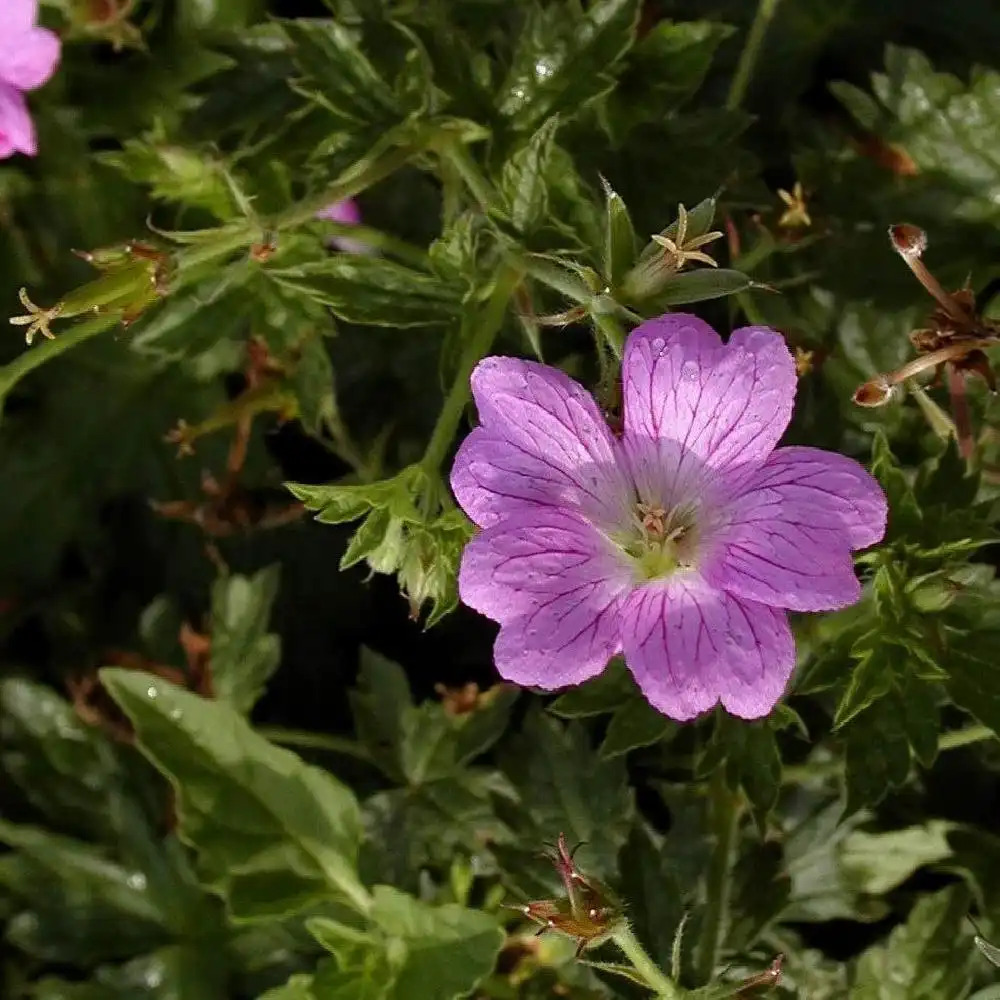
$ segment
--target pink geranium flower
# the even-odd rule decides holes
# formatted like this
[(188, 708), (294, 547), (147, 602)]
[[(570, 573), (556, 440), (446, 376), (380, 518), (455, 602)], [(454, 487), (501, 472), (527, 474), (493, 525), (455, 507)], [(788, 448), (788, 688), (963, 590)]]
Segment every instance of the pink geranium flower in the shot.
[(38, 0), (0, 0), (0, 159), (8, 158), (17, 152), (32, 156), (38, 152), (34, 126), (23, 94), (42, 86), (52, 75), (59, 61), (61, 43), (53, 32), (37, 26)]
[(856, 461), (808, 446), (775, 448), (791, 417), (796, 385), (795, 364), (780, 334), (763, 326), (738, 329), (725, 345), (714, 330), (694, 315), (671, 314), (643, 323), (628, 337), (623, 360), (624, 429), (619, 439), (612, 433), (592, 396), (566, 374), (542, 364), (502, 357), (485, 358), (472, 374), (472, 388), (482, 424), (467, 437), (455, 460), (450, 483), (459, 503), (481, 530), (464, 550), (458, 588), (464, 602), (501, 624), (494, 655), (499, 672), (514, 683), (548, 689), (577, 684), (600, 673), (611, 656), (621, 653), (648, 701), (667, 716), (685, 721), (721, 703), (733, 715), (751, 719), (766, 715), (780, 698), (794, 666), (795, 650), (786, 612), (847, 607), (860, 597), (851, 551), (872, 545), (884, 535), (888, 505), (878, 484)]
[[(355, 226), (360, 224), (362, 220), (360, 209), (356, 202), (349, 198), (329, 204), (316, 214), (316, 219)], [(365, 254), (371, 252), (371, 247), (357, 240), (343, 236), (334, 236), (330, 242), (345, 253)]]

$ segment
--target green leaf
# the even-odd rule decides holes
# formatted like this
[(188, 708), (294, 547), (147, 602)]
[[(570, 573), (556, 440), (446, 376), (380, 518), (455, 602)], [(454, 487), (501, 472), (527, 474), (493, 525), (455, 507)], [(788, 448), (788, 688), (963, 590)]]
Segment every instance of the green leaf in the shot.
[(978, 221), (996, 220), (1000, 195), (1000, 152), (995, 127), (1000, 118), (1000, 74), (988, 69), (975, 68), (968, 83), (951, 74), (935, 72), (928, 57), (917, 51), (890, 45), (886, 48), (886, 72), (873, 75), (872, 87), (878, 104), (842, 87), (836, 92), (863, 126), (878, 133), (885, 141), (901, 146), (923, 172), (934, 176), (950, 195), (946, 201), (959, 218)]
[(485, 913), (453, 905), (432, 907), (390, 886), (377, 886), (373, 893), (372, 921), (386, 938), (389, 954), (402, 954), (402, 960), (395, 970), (392, 986), (387, 996), (393, 1000), (455, 1000), (472, 992), (491, 971), (505, 936), (494, 918)]
[(500, 188), (511, 223), (516, 231), (523, 234), (531, 233), (544, 221), (548, 206), (548, 177), (551, 165), (555, 134), (559, 126), (558, 118), (551, 118), (542, 124), (522, 148), (515, 151), (503, 168)]
[(263, 692), (267, 681), (278, 666), (281, 653), (279, 636), (267, 631), (271, 610), (279, 587), (280, 568), (276, 565), (262, 570), (252, 577), (230, 574), (219, 577), (212, 588), (211, 649), (210, 666), (214, 695), (230, 703), (241, 714), (247, 714)]
[(872, 895), (883, 895), (901, 884), (922, 866), (945, 860), (952, 854), (947, 835), (955, 825), (941, 820), (932, 820), (922, 825), (878, 833), (855, 830), (842, 840), (839, 847), (840, 865), (846, 884), (857, 891)]
[(391, 87), (384, 81), (360, 49), (355, 37), (346, 27), (334, 20), (300, 18), (280, 23), (292, 45), (291, 55), (304, 78), (299, 84), (300, 88), (340, 118), (344, 125), (388, 126), (397, 123), (403, 116)]
[(122, 958), (156, 945), (166, 937), (165, 917), (147, 891), (145, 874), (116, 864), (91, 845), (63, 838), (36, 827), (20, 826), (0, 820), (0, 840), (17, 850), (0, 858), (0, 885), (25, 907), (8, 925), (8, 938), (21, 950), (47, 961), (71, 961), (85, 963)]
[(880, 430), (873, 439), (871, 471), (885, 491), (888, 500), (889, 516), (886, 541), (902, 538), (919, 538), (923, 521), (912, 487), (893, 455), (885, 436)]
[(225, 951), (207, 943), (174, 945), (163, 947), (118, 966), (101, 966), (92, 979), (85, 982), (69, 982), (51, 977), (40, 980), (32, 994), (38, 1000), (150, 1000), (216, 1000), (226, 994), (230, 972)]
[(120, 765), (117, 757), (98, 732), (84, 725), (68, 703), (49, 688), (23, 678), (11, 677), (0, 681), (0, 722), (3, 732), (0, 765), (36, 809), (61, 828), (99, 835), (107, 831), (109, 826), (104, 793), (120, 779)]
[(865, 805), (878, 803), (893, 788), (900, 786), (906, 779), (910, 770), (910, 748), (905, 722), (893, 699), (883, 698), (875, 703), (844, 729), (846, 762), (846, 781), (848, 796), (848, 811), (853, 812)]
[(844, 818), (844, 803), (826, 793), (804, 791), (781, 804), (782, 825), (786, 833), (784, 844), (785, 869), (791, 880), (790, 899), (784, 918), (789, 921), (822, 922), (834, 920), (872, 921), (884, 915), (887, 907), (879, 901), (861, 896), (856, 887), (849, 883), (840, 859), (840, 848), (845, 839), (868, 818), (864, 811)]
[(576, 4), (562, 3), (544, 7), (529, 7), (528, 20), (521, 33), (511, 67), (497, 97), (498, 108), (517, 132), (533, 131), (542, 122), (560, 112), (573, 117), (591, 101), (613, 86), (613, 72), (634, 41), (640, 6), (638, 0), (594, 0), (583, 13)]
[(674, 722), (653, 708), (637, 691), (631, 698), (615, 710), (599, 751), (600, 756), (604, 759), (609, 759), (626, 753), (634, 749), (651, 745), (674, 735), (680, 729)]
[(672, 22), (665, 19), (655, 24), (635, 46), (629, 56), (626, 70), (609, 101), (608, 124), (620, 143), (630, 129), (641, 123), (657, 123), (667, 114), (673, 114), (697, 92), (704, 80), (719, 45), (734, 32), (730, 26), (710, 21)]
[(642, 823), (636, 825), (622, 850), (622, 874), (621, 895), (628, 903), (628, 917), (637, 937), (649, 950), (654, 959), (661, 968), (669, 969), (677, 930), (685, 913), (685, 898), (669, 852)]
[(730, 923), (726, 946), (735, 950), (748, 950), (759, 940), (771, 923), (783, 914), (791, 892), (791, 882), (785, 868), (782, 848), (775, 841), (761, 842), (748, 841), (744, 843), (732, 873), (732, 887)]
[(153, 138), (147, 141), (133, 139), (125, 142), (121, 151), (99, 154), (99, 160), (119, 171), (131, 181), (149, 186), (153, 197), (167, 201), (202, 208), (221, 220), (229, 219), (235, 214), (235, 207), (221, 161), (205, 153)]
[(268, 990), (259, 996), (256, 1000), (315, 1000), (312, 990), (313, 978), (311, 974), (296, 973), (284, 984)]
[(370, 483), (342, 485), (335, 483), (317, 485), (294, 483), (287, 483), (286, 488), (310, 510), (318, 512), (316, 519), (322, 523), (337, 524), (355, 520), (372, 509), (386, 507), (402, 494), (406, 494), (406, 484), (397, 477), (391, 479)]
[(299, 357), (291, 376), (291, 385), (298, 403), (298, 415), (306, 432), (320, 439), (337, 420), (338, 416), (334, 390), (334, 373), (325, 342), (320, 336), (309, 336), (302, 343)]
[(335, 254), (327, 259), (268, 273), (280, 284), (329, 308), (340, 318), (351, 323), (402, 328), (447, 324), (458, 316), (463, 289), (445, 283), (436, 276), (420, 272), (385, 258), (359, 255)]
[(359, 738), (373, 761), (388, 777), (397, 782), (404, 781), (400, 753), (403, 737), (404, 718), (414, 707), (405, 673), (399, 665), (364, 647), (361, 652), (361, 664), (357, 687), (349, 695), (354, 722)]
[(479, 695), (475, 704), (460, 714), (451, 714), (441, 702), (428, 701), (418, 706), (413, 704), (405, 673), (398, 665), (368, 650), (363, 650), (358, 689), (350, 695), (352, 711), (359, 736), (373, 762), (391, 779), (414, 788), (453, 775), (492, 746), (504, 732), (517, 693), (516, 689), (501, 685)]
[(584, 718), (612, 712), (631, 701), (635, 686), (622, 658), (614, 657), (603, 672), (596, 677), (573, 688), (556, 698), (547, 708), (551, 712), (565, 719)]
[(652, 315), (659, 311), (672, 307), (732, 295), (749, 290), (756, 286), (751, 278), (739, 271), (717, 268), (706, 268), (697, 270), (682, 272), (670, 278), (663, 288), (650, 301), (642, 303), (644, 311)]
[(565, 725), (538, 710), (528, 713), (521, 735), (504, 758), (504, 770), (520, 794), (526, 825), (531, 832), (525, 835), (525, 842), (539, 844), (551, 841), (562, 832), (570, 842), (586, 842), (586, 870), (601, 878), (608, 878), (617, 868), (617, 854), (629, 833), (634, 804), (622, 757), (603, 761), (589, 745), (585, 730), (576, 722)]
[(983, 632), (963, 640), (955, 639), (947, 660), (947, 670), (949, 678), (945, 686), (956, 705), (968, 712), (981, 723), (1000, 735), (1000, 685), (996, 671), (996, 644), (1000, 639), (1000, 632)]
[(621, 197), (607, 182), (602, 179), (606, 203), (603, 262), (605, 278), (612, 289), (616, 288), (635, 263), (637, 254), (636, 235), (627, 207)]
[(869, 634), (858, 641), (855, 645), (870, 641), (877, 643), (866, 651), (851, 671), (847, 686), (838, 703), (833, 723), (834, 729), (840, 728), (887, 694), (892, 687), (898, 665), (898, 649), (886, 643), (878, 643), (876, 634)]
[(964, 926), (969, 903), (968, 892), (963, 887), (955, 886), (918, 900), (904, 925), (895, 929), (885, 945), (876, 945), (860, 957), (850, 1000), (935, 1000), (939, 998), (965, 996), (971, 984), (971, 970), (974, 952)]
[(749, 800), (758, 829), (763, 832), (766, 828), (768, 816), (777, 801), (781, 779), (781, 760), (771, 720), (748, 722), (718, 711), (712, 738), (698, 764), (697, 774), (707, 776), (720, 767), (725, 768), (728, 784), (733, 788), (741, 786)]
[(354, 871), (361, 835), (360, 814), (354, 795), (336, 779), (257, 735), (240, 715), (225, 703), (208, 701), (144, 672), (107, 668), (100, 673), (103, 684), (132, 721), (141, 750), (172, 783), (177, 793), (181, 837), (197, 851), (200, 867), (208, 883), (226, 896), (233, 915), (245, 918), (294, 911), (309, 900), (334, 895), (360, 910), (367, 907), (367, 896)]

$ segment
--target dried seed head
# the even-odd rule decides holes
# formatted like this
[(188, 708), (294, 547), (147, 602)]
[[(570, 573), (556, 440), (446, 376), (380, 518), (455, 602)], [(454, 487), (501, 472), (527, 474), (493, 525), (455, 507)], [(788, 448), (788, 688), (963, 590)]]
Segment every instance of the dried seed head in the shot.
[(893, 386), (886, 377), (880, 375), (859, 387), (854, 393), (853, 400), (857, 405), (868, 407), (879, 407), (888, 402), (893, 392)]
[(925, 231), (915, 225), (903, 223), (890, 226), (888, 230), (890, 241), (895, 251), (905, 258), (919, 258), (927, 248), (927, 236)]

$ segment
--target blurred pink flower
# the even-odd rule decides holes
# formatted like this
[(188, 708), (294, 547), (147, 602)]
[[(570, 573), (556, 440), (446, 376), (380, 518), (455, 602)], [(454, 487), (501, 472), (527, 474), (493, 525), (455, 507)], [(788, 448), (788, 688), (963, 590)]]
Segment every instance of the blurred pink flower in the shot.
[[(348, 225), (359, 225), (362, 220), (360, 210), (356, 202), (350, 198), (332, 203), (316, 213), (316, 219)], [(343, 236), (333, 236), (329, 242), (344, 252), (362, 254), (371, 253), (373, 248), (362, 242)]]
[(41, 86), (52, 76), (60, 58), (60, 41), (54, 33), (37, 25), (38, 0), (0, 0), (0, 159), (8, 158), (17, 152), (32, 156), (37, 153), (36, 135), (24, 94)]

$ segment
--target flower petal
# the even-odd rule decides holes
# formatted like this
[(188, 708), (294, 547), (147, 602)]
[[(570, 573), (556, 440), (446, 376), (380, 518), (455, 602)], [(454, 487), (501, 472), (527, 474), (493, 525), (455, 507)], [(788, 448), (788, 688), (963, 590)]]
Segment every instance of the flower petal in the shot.
[(45, 28), (30, 27), (26, 30), (7, 33), (0, 24), (0, 79), (23, 91), (33, 90), (45, 83), (54, 73), (60, 57), (60, 42), (57, 35)]
[(818, 513), (821, 509), (837, 518), (846, 532), (853, 549), (864, 548), (878, 543), (884, 537), (888, 510), (887, 499), (877, 480), (858, 462), (840, 454), (810, 447), (790, 446), (776, 450), (744, 489), (748, 492), (755, 489), (769, 488), (778, 490), (786, 497), (814, 506)]
[(777, 450), (743, 485), (741, 494), (731, 502), (728, 525), (718, 533), (718, 548), (706, 560), (703, 571), (714, 584), (735, 595), (792, 610), (813, 611), (845, 607), (860, 598), (860, 586), (854, 572), (851, 550), (876, 543), (884, 534), (887, 512), (886, 500), (877, 482), (856, 462), (840, 455), (810, 448), (792, 447)]
[(17, 151), (33, 157), (37, 152), (37, 145), (33, 123), (24, 98), (20, 91), (0, 81), (0, 159), (7, 158)]
[(473, 373), (472, 386), (482, 426), (459, 451), (452, 473), (452, 486), (459, 503), (478, 524), (489, 524), (509, 513), (540, 504), (576, 509), (605, 526), (618, 526), (628, 517), (632, 491), (628, 477), (619, 466), (617, 444), (592, 396), (566, 374), (543, 365), (511, 358), (493, 357), (482, 360)]
[(622, 609), (622, 638), (626, 662), (651, 706), (672, 718), (686, 721), (712, 708), (720, 700), (729, 712), (744, 718), (757, 718), (767, 714), (778, 700), (794, 667), (794, 644), (786, 617), (782, 612), (752, 602), (742, 601), (711, 587), (698, 577), (690, 575), (643, 587), (632, 594)]
[(620, 647), (618, 617), (621, 600), (632, 585), (629, 570), (620, 555), (593, 526), (571, 512), (538, 508), (480, 532), (465, 548), (459, 576), (459, 592), (463, 602), (503, 624), (495, 649), (496, 666), (504, 678), (524, 685), (551, 688), (577, 683), (600, 672)]
[(0, 37), (5, 38), (20, 35), (32, 28), (37, 21), (38, 13), (38, 0), (4, 0), (0, 5)]
[(671, 314), (640, 324), (627, 340), (623, 366), (623, 389), (625, 405), (624, 446), (640, 493), (649, 490), (666, 503), (683, 497), (682, 481), (703, 483), (724, 469), (732, 483), (737, 470), (749, 471), (759, 466), (772, 451), (790, 419), (796, 386), (795, 364), (781, 335), (765, 327), (745, 327), (734, 332), (725, 346), (709, 326), (691, 314)]

